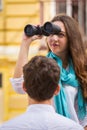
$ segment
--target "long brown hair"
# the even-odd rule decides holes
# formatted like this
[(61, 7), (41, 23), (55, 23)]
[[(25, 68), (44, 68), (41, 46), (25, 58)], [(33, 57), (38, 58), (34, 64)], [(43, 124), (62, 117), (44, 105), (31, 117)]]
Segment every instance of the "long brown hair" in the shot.
[(69, 48), (69, 55), (71, 56), (72, 60), (72, 61), (74, 65), (75, 72), (80, 83), (80, 84), (82, 91), (84, 99), (86, 99), (87, 101), (87, 78), (86, 63), (86, 55), (84, 47), (84, 45), (80, 31), (78, 24), (75, 20), (76, 19), (71, 18), (71, 17), (64, 14), (58, 14), (60, 15), (56, 15), (51, 21), (51, 22), (60, 21), (64, 24), (65, 27), (68, 40)]

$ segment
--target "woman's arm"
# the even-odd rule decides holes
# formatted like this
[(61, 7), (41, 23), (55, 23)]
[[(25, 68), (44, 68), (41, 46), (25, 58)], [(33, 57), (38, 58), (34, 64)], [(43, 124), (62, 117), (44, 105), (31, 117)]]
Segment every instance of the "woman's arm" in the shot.
[(37, 39), (41, 39), (43, 37), (41, 36), (35, 36), (37, 35), (30, 37), (28, 37), (24, 34), (22, 38), (22, 41), (20, 47), (18, 58), (17, 63), (16, 61), (16, 66), (14, 72), (13, 78), (10, 78), (10, 81), (14, 90), (18, 93), (22, 94), (26, 94), (25, 93), (22, 87), (23, 81), (23, 67), (28, 61), (28, 54), (30, 45), (32, 42), (33, 41)]
[(24, 70), (22, 70), (24, 65), (28, 62), (28, 54), (30, 45), (32, 42), (33, 41), (37, 39), (41, 39), (43, 37), (41, 36), (40, 36), (36, 35), (38, 36), (35, 35), (31, 37), (28, 37), (24, 34), (22, 38), (22, 40), (19, 53), (17, 62), (16, 63), (15, 71), (14, 72), (13, 78), (17, 78), (22, 77), (20, 76), (24, 73), (22, 71)]
[(32, 38), (27, 38), (29, 37), (25, 36), (25, 33), (22, 38), (22, 41), (20, 47), (18, 58), (16, 64), (16, 66), (14, 72), (13, 78), (17, 78), (21, 77), (22, 73), (23, 75), (22, 69), (24, 65), (28, 62), (28, 54), (30, 43), (32, 42)]

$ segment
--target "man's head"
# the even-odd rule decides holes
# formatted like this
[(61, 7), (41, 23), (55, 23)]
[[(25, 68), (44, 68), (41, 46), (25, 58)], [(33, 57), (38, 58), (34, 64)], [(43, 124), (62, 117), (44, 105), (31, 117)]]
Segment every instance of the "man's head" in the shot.
[(58, 87), (58, 83), (60, 75), (60, 70), (55, 60), (54, 60), (50, 58), (48, 58), (44, 56), (37, 56), (33, 57), (23, 68), (24, 80), (24, 87), (26, 90), (26, 91), (30, 98), (31, 98), (37, 101), (43, 101), (51, 99), (55, 93)]

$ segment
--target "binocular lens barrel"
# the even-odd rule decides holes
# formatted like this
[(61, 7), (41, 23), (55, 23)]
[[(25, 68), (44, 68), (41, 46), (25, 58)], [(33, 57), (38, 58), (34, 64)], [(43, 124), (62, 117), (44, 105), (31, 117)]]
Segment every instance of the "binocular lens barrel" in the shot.
[(43, 35), (48, 36), (52, 34), (56, 34), (57, 35), (60, 31), (61, 33), (61, 28), (60, 27), (56, 25), (51, 22), (46, 22), (42, 27), (36, 26), (31, 25), (29, 24), (25, 26), (24, 31), (27, 36), (39, 35)]
[(35, 27), (31, 25), (26, 25), (24, 29), (25, 34), (28, 36), (33, 36), (34, 35), (34, 31), (33, 31)]
[(46, 22), (43, 27), (44, 31), (48, 33), (48, 37), (50, 34), (59, 34), (57, 33), (61, 32), (61, 28), (58, 26), (50, 22)]
[(29, 24), (25, 26), (24, 31), (27, 36), (40, 35), (42, 35), (42, 31), (40, 27), (39, 26), (37, 27)]

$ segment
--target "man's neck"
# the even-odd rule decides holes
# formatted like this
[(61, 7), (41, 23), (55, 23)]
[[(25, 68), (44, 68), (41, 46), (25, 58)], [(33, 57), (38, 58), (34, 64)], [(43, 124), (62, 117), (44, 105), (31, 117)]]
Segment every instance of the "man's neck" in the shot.
[(29, 98), (29, 105), (38, 104), (42, 104), (53, 105), (51, 98), (50, 100), (41, 101), (37, 101), (31, 98)]

